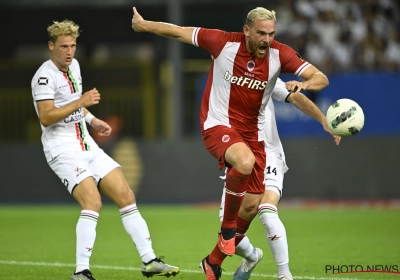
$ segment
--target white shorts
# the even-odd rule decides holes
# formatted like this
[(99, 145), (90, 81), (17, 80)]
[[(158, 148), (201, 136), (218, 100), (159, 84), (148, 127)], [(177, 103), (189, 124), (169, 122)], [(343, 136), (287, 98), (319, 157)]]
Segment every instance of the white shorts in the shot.
[[(267, 157), (267, 164), (264, 175), (265, 179), (264, 183), (266, 188), (264, 189), (276, 192), (279, 196), (280, 199), (282, 196), (284, 173), (288, 172), (288, 168), (285, 161), (280, 157), (270, 153)], [(220, 221), (222, 221), (224, 212), (225, 196), (225, 184), (224, 182), (223, 195), (222, 193), (221, 204), (219, 214)], [(225, 170), (225, 176), (221, 176), (219, 177), (225, 181), (226, 175), (226, 168)]]
[(71, 194), (76, 186), (83, 180), (88, 177), (93, 176), (96, 186), (104, 176), (117, 167), (120, 168), (122, 167), (116, 162), (101, 149), (97, 149), (93, 151), (85, 151), (63, 152), (48, 163), (51, 168), (61, 180), (62, 182)]
[(282, 195), (282, 194), (284, 175), (287, 172), (288, 168), (285, 161), (280, 157), (273, 154), (269, 154), (268, 156), (267, 154), (267, 166), (265, 170), (265, 179), (264, 183), (265, 185), (265, 189), (268, 190), (276, 192), (279, 196), (281, 199)]

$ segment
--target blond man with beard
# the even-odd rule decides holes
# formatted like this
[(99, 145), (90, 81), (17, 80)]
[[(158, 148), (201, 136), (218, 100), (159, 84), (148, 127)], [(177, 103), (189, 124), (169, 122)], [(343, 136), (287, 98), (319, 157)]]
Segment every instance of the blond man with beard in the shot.
[(313, 65), (306, 61), (291, 48), (274, 40), (276, 19), (275, 12), (258, 6), (248, 13), (242, 32), (226, 32), (221, 30), (196, 27), (183, 27), (167, 23), (144, 20), (134, 6), (133, 10), (132, 27), (136, 32), (148, 32), (204, 48), (214, 58), (211, 67), (203, 95), (200, 111), (200, 124), (205, 147), (218, 161), (219, 168), (229, 167), (226, 177), (224, 214), (218, 236), (218, 241), (212, 252), (202, 260), (201, 267), (208, 280), (216, 280), (221, 278), (221, 266), (225, 257), (235, 254), (235, 246), (240, 242), (252, 222), (238, 212), (243, 203), (257, 206), (265, 191), (263, 179), (266, 166), (266, 158), (264, 141), (265, 109), (280, 73), (291, 73), (301, 77), (303, 81), (290, 81), (286, 83), (286, 89), (294, 94), (299, 94), (300, 90), (319, 91), (328, 86), (329, 82), (327, 77)]

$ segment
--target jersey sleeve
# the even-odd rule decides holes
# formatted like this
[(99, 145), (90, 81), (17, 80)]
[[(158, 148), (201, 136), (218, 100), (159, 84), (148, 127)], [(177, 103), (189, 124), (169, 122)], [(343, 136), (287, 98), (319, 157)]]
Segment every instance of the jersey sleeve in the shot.
[(35, 101), (50, 100), (54, 100), (54, 97), (56, 89), (56, 82), (54, 76), (48, 71), (42, 71), (35, 75), (35, 76), (32, 81), (32, 94)]
[(295, 50), (288, 46), (284, 44), (279, 43), (275, 43), (278, 44), (279, 52), (280, 59), (282, 67), (281, 70), (282, 73), (291, 73), (300, 76), (304, 71), (306, 69), (311, 65), (308, 61), (304, 60)]
[(275, 86), (272, 92), (272, 96), (271, 97), (276, 100), (283, 102), (285, 102), (290, 93), (286, 88), (285, 82), (278, 78), (276, 82)]
[(225, 45), (229, 41), (230, 33), (221, 30), (215, 29), (195, 28), (192, 37), (192, 41), (193, 45), (204, 48), (215, 58), (217, 58)]

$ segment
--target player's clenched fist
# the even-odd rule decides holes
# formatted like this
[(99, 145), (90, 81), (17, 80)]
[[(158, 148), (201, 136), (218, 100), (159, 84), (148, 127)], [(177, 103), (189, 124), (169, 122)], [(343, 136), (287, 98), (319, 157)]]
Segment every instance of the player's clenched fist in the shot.
[(108, 136), (111, 134), (112, 130), (112, 128), (105, 122), (97, 118), (95, 118), (91, 121), (90, 125), (97, 130), (98, 130), (98, 135), (103, 136)]
[(97, 90), (96, 88), (93, 89), (86, 92), (82, 95), (81, 99), (83, 103), (83, 107), (88, 107), (99, 103), (100, 99), (100, 94)]
[(296, 93), (300, 93), (301, 90), (307, 90), (307, 86), (304, 82), (294, 81), (288, 81), (290, 82), (286, 82), (286, 88), (289, 92)]
[(144, 21), (142, 16), (138, 13), (135, 7), (133, 7), (133, 13), (132, 24), (132, 28), (137, 32), (141, 32), (145, 30), (139, 26)]

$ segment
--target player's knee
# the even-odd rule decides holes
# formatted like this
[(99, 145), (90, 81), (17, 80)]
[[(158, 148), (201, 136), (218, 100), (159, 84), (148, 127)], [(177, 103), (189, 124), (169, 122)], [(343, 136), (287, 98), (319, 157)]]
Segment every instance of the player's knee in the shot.
[(253, 153), (246, 153), (246, 154), (240, 157), (239, 162), (237, 165), (236, 169), (243, 174), (247, 175), (251, 174), (252, 171), (255, 163), (255, 157)]
[(266, 186), (266, 188), (262, 198), (260, 202), (260, 204), (271, 204), (276, 207), (277, 207), (281, 196), (278, 188), (274, 186)]
[(102, 202), (100, 198), (95, 198), (91, 199), (81, 203), (81, 205), (82, 209), (96, 211), (94, 212), (100, 213), (100, 212), (102, 208)]
[(94, 205), (95, 208), (99, 210), (96, 211), (99, 213), (101, 211), (102, 207), (102, 202), (100, 199), (96, 201)]
[(128, 188), (127, 190), (120, 194), (118, 196), (116, 199), (116, 204), (121, 208), (122, 208), (135, 203), (136, 202), (134, 193)]

